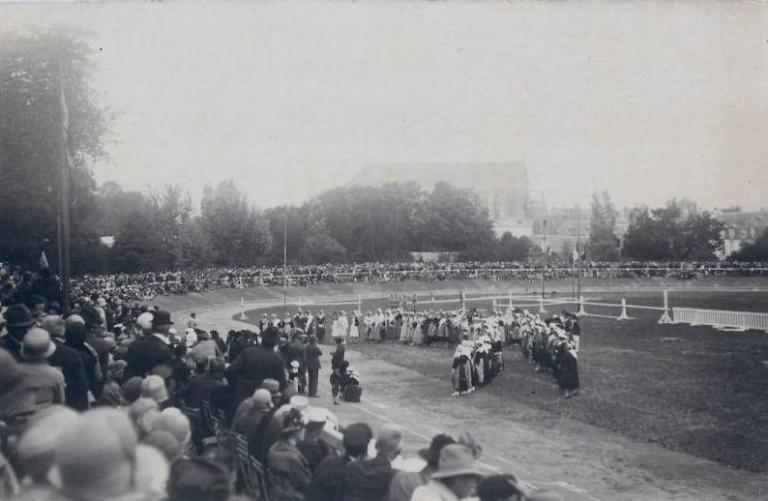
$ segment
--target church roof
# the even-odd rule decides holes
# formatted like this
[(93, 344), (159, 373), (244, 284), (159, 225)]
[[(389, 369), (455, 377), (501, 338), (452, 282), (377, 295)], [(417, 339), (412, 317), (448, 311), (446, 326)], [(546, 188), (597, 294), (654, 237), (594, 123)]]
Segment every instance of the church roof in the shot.
[(363, 168), (352, 178), (350, 184), (376, 186), (394, 182), (404, 182), (413, 181), (430, 190), (437, 182), (444, 181), (459, 187), (478, 189), (497, 190), (501, 187), (512, 187), (517, 186), (527, 190), (528, 184), (527, 166), (522, 162), (430, 162), (425, 163), (381, 164), (370, 165)]

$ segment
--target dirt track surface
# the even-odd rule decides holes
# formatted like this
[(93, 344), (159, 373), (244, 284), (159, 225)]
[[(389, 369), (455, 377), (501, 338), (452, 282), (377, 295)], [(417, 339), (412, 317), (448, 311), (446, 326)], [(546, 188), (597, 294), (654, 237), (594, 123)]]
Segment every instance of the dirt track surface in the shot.
[[(510, 472), (533, 484), (558, 491), (567, 500), (752, 500), (768, 493), (768, 480), (762, 475), (732, 469), (717, 463), (670, 451), (659, 445), (634, 441), (622, 435), (566, 418), (531, 420), (530, 415), (540, 411), (515, 402), (507, 416), (487, 412), (494, 397), (481, 390), (468, 397), (450, 397), (447, 377), (443, 380), (427, 377), (413, 370), (372, 358), (350, 348), (347, 353), (348, 360), (362, 373), (365, 385), (362, 403), (332, 406), (327, 382), (330, 347), (326, 347), (321, 374), (322, 394), (317, 403), (332, 410), (346, 423), (363, 420), (376, 428), (386, 422), (402, 425), (406, 439), (405, 455), (412, 455), (436, 433), (446, 431), (455, 435), (464, 430), (469, 430), (484, 447), (482, 464), (487, 470)], [(231, 319), (241, 311), (241, 304), (195, 309), (202, 328), (215, 328), (221, 331), (244, 328), (244, 323)], [(282, 301), (266, 300), (247, 304), (247, 310), (282, 306)], [(171, 308), (180, 320), (189, 312)]]

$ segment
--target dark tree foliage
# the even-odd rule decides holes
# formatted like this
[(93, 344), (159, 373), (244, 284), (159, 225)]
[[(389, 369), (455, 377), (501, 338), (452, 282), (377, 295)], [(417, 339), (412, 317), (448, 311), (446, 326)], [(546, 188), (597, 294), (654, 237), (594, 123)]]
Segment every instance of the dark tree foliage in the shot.
[(764, 262), (768, 261), (768, 229), (766, 229), (754, 242), (744, 245), (741, 249), (730, 256), (730, 260), (741, 261), (760, 261)]
[(607, 191), (604, 191), (601, 195), (593, 194), (591, 208), (590, 235), (587, 245), (587, 253), (590, 259), (601, 261), (613, 261), (618, 259), (620, 239), (615, 235), (616, 222), (618, 213), (613, 204)]
[[(266, 211), (273, 243), (269, 261), (273, 263), (282, 262), (285, 217), (287, 217), (287, 242), (289, 262), (334, 262), (344, 260), (360, 262), (410, 260), (410, 251), (451, 251), (494, 259), (499, 255), (498, 242), (494, 235), (491, 221), (472, 193), (443, 183), (438, 183), (431, 192), (424, 191), (414, 183), (392, 183), (380, 187), (352, 186), (339, 187), (326, 191), (300, 207), (279, 207)], [(507, 248), (506, 255), (518, 255), (520, 250)]]
[(665, 260), (695, 259), (702, 260), (715, 258), (714, 254), (723, 244), (722, 236), (723, 224), (712, 217), (707, 211), (699, 212), (689, 205), (684, 212), (676, 201), (672, 200), (664, 207), (650, 210), (646, 207), (634, 209), (630, 215), (630, 224), (624, 239), (624, 256), (635, 259), (660, 261)]
[(41, 251), (45, 250), (52, 266), (56, 266), (57, 217), (59, 213), (60, 186), (59, 141), (62, 116), (59, 95), (59, 75), (63, 81), (65, 99), (68, 107), (68, 148), (73, 161), (71, 175), (72, 271), (98, 271), (103, 264), (103, 256), (93, 255), (101, 252), (94, 229), (95, 184), (88, 166), (91, 162), (105, 157), (102, 140), (106, 126), (105, 113), (96, 103), (89, 81), (92, 65), (90, 59), (91, 51), (85, 44), (66, 34), (50, 32), (34, 34), (3, 33), (0, 38), (0, 259), (32, 266), (38, 261)]
[(208, 236), (213, 253), (214, 264), (226, 266), (245, 266), (259, 264), (267, 254), (272, 244), (268, 221), (260, 211), (250, 205), (247, 196), (236, 187), (232, 180), (217, 184), (215, 188), (206, 186), (201, 203), (201, 225)]

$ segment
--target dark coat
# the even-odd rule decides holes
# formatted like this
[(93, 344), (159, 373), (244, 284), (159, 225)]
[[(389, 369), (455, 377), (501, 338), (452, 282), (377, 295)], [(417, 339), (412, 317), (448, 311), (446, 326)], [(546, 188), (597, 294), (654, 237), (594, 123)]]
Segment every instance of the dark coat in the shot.
[(344, 477), (344, 501), (378, 501), (383, 499), (388, 491), (389, 485), (396, 472), (392, 467), (390, 460), (379, 454), (376, 458), (349, 463), (346, 467)]
[(295, 340), (288, 344), (286, 348), (286, 359), (288, 363), (294, 361), (298, 361), (300, 365), (300, 370), (306, 368), (306, 351), (305, 346), (298, 341)]
[(272, 491), (273, 499), (284, 501), (304, 501), (311, 477), (308, 463), (297, 448), (281, 440), (276, 443), (270, 448), (267, 458), (267, 472)]
[(341, 457), (329, 457), (323, 460), (314, 472), (304, 501), (342, 501), (344, 498), (344, 477), (349, 458), (345, 456)]
[(138, 339), (129, 347), (126, 356), (127, 366), (125, 372), (126, 379), (134, 376), (145, 377), (157, 366), (161, 364), (171, 364), (173, 359), (170, 347), (161, 340), (151, 334), (150, 336)]
[(566, 390), (571, 391), (579, 389), (578, 359), (567, 350), (559, 350), (557, 362), (558, 370), (557, 377), (560, 390)]
[(334, 370), (341, 369), (341, 365), (345, 358), (345, 348), (342, 346), (338, 346), (335, 352), (333, 352), (332, 357), (331, 363)]
[(197, 374), (192, 376), (189, 382), (179, 393), (179, 395), (187, 406), (194, 408), (200, 408), (203, 400), (207, 400), (212, 389), (228, 386), (225, 381), (211, 377), (209, 374)]
[(56, 343), (56, 351), (47, 359), (50, 365), (61, 369), (66, 383), (65, 392), (65, 401), (66, 405), (76, 410), (80, 411), (88, 409), (88, 394), (89, 386), (84, 367), (82, 358), (79, 352), (60, 343)]
[(315, 344), (309, 344), (306, 348), (307, 370), (317, 370), (321, 369), (320, 356), (323, 354), (319, 347)]
[(286, 388), (286, 372), (284, 359), (271, 349), (260, 346), (254, 346), (244, 350), (227, 369), (227, 378), (234, 386), (234, 400), (233, 404), (235, 408), (244, 399), (250, 397), (265, 379), (273, 379), (279, 381), (281, 390)]

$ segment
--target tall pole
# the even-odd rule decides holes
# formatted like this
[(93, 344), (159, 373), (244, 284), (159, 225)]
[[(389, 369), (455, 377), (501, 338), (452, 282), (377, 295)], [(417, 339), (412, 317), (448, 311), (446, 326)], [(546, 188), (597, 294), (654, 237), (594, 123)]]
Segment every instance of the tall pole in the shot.
[(577, 292), (576, 296), (579, 297), (581, 296), (581, 286), (580, 282), (581, 266), (582, 254), (580, 248), (581, 224), (581, 215), (580, 206), (577, 209), (578, 212), (577, 217), (577, 252), (578, 256), (577, 261), (576, 280)]
[(70, 305), (70, 225), (70, 158), (67, 149), (68, 112), (64, 93), (63, 70), (60, 60), (58, 66), (58, 79), (60, 112), (59, 131), (58, 157), (60, 173), (60, 192), (61, 196), (60, 217), (60, 240), (59, 244), (60, 252), (59, 261), (61, 265), (60, 272), (62, 283), (62, 311), (68, 312)]
[(284, 316), (287, 311), (287, 232), (288, 210), (287, 204), (285, 208), (284, 219), (284, 227), (283, 264), (283, 310)]
[(543, 299), (545, 295), (545, 270), (548, 252), (547, 233), (547, 221), (545, 218), (543, 221), (543, 244), (542, 246), (544, 251), (543, 258), (541, 276), (541, 298)]

